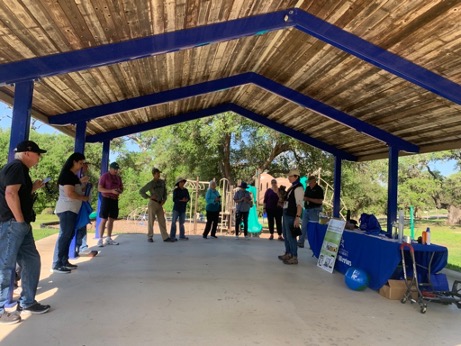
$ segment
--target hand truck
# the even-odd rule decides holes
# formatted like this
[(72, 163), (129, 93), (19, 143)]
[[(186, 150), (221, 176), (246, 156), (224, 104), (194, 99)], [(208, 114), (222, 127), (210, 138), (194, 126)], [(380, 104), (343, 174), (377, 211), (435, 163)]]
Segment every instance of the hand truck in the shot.
[[(402, 259), (403, 274), (407, 289), (401, 301), (404, 305), (409, 299), (411, 303), (418, 303), (420, 308), (420, 312), (424, 314), (427, 310), (427, 306), (426, 302), (435, 302), (447, 305), (454, 303), (461, 310), (461, 281), (454, 281), (453, 286), (451, 291), (433, 291), (430, 283), (421, 285), (418, 281), (417, 268), (414, 253), (413, 245), (403, 242), (400, 247)], [(407, 276), (407, 267), (405, 261), (405, 249), (408, 248), (411, 255), (413, 275), (411, 279)], [(429, 286), (430, 289), (422, 291), (420, 287), (424, 286)], [(417, 294), (417, 299), (413, 298), (412, 292)], [(430, 277), (430, 272), (428, 274)]]

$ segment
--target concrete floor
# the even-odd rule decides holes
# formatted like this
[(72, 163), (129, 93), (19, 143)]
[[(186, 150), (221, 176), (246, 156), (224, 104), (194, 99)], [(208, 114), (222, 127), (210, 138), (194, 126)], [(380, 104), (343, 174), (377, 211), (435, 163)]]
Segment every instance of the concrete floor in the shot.
[[(330, 274), (316, 267), (316, 262), (305, 248), (300, 254), (300, 264), (296, 266), (283, 265), (276, 256), (283, 253), (283, 242), (264, 239), (236, 240), (230, 237), (205, 240), (198, 236), (173, 244), (161, 242), (157, 234), (154, 243), (148, 243), (144, 234), (121, 234), (117, 238), (121, 245), (102, 248), (101, 254), (93, 259), (81, 258), (74, 262), (80, 267), (70, 274), (52, 274), (49, 269), (56, 235), (36, 242), (42, 257), (42, 275), (36, 300), (53, 306), (48, 314), (27, 316), (17, 325), (0, 327), (0, 342), (2, 346), (43, 345), (91, 346), (104, 345), (333, 345), (461, 345), (461, 310), (454, 305), (429, 304), (427, 314), (421, 314), (417, 306), (388, 300), (370, 289), (360, 292), (351, 291), (345, 286), (343, 275), (336, 273)], [(96, 243), (92, 238), (89, 245)]]

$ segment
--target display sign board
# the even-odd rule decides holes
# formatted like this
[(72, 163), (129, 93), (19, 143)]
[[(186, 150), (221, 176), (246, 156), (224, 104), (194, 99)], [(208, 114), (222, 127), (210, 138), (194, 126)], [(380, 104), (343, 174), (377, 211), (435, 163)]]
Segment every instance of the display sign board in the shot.
[(346, 223), (346, 221), (337, 219), (330, 219), (328, 226), (321, 249), (320, 254), (318, 260), (317, 266), (331, 273), (332, 273), (334, 268), (342, 236)]

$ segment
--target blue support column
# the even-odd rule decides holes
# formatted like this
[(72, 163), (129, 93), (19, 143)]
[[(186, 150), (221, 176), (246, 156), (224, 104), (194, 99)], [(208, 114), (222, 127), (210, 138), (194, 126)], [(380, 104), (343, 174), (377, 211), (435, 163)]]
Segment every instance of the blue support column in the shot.
[[(86, 129), (86, 122), (80, 122), (76, 124), (76, 134), (74, 148), (74, 152), (79, 152), (83, 154), (84, 154), (85, 149)], [(68, 257), (71, 259), (77, 258), (78, 254), (76, 250), (77, 246), (76, 247), (77, 241), (77, 236), (78, 230), (76, 230), (69, 247)], [(85, 229), (86, 231), (86, 227), (85, 225)]]
[(75, 152), (79, 152), (83, 154), (84, 154), (85, 149), (86, 135), (86, 122), (80, 122), (76, 124), (76, 133), (74, 149)]
[[(33, 81), (28, 81), (24, 82), (18, 83), (15, 86), (15, 93), (12, 117), (12, 121), (9, 150), (8, 159), (8, 163), (14, 159), (14, 149), (20, 142), (29, 138), (30, 126), (30, 121), (31, 117), (30, 114), (32, 102), (33, 88), (34, 86)], [(8, 307), (16, 306), (16, 301), (14, 301), (13, 296), (15, 277), (15, 271), (13, 271), (11, 277), (8, 298), (6, 305)]]
[[(107, 172), (108, 170), (109, 163), (110, 145), (110, 140), (109, 142), (108, 140), (103, 142), (102, 158), (101, 163), (101, 172), (100, 170), (101, 175)], [(99, 240), (99, 233), (100, 219), (99, 214), (102, 197), (101, 193), (98, 193), (97, 213), (95, 234), (95, 238)]]
[(334, 172), (334, 185), (333, 206), (333, 217), (338, 218), (340, 217), (340, 211), (341, 207), (340, 203), (341, 191), (341, 184), (342, 162), (342, 158), (341, 158), (337, 156), (335, 157)]
[(12, 121), (9, 150), (8, 159), (9, 162), (14, 159), (14, 149), (17, 145), (19, 143), (29, 138), (31, 115), (31, 111), (34, 83), (33, 81), (26, 81), (15, 84), (15, 87), (14, 104), (13, 104)]
[(389, 151), (388, 179), (388, 193), (387, 216), (387, 235), (392, 238), (392, 223), (396, 220), (397, 216), (397, 208), (398, 186), (398, 163), (399, 149), (390, 146)]

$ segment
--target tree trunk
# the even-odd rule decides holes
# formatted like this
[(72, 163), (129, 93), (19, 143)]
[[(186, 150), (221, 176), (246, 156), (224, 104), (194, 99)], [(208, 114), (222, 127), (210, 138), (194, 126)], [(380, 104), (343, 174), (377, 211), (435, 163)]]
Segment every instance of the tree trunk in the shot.
[(231, 152), (231, 134), (227, 133), (224, 135), (223, 146), (223, 160), (221, 163), (221, 169), (223, 177), (229, 180), (230, 184), (233, 185), (234, 183), (231, 176), (230, 156)]
[(452, 225), (461, 224), (461, 208), (455, 207), (457, 206), (450, 205), (448, 209), (448, 219), (447, 221), (448, 225)]

